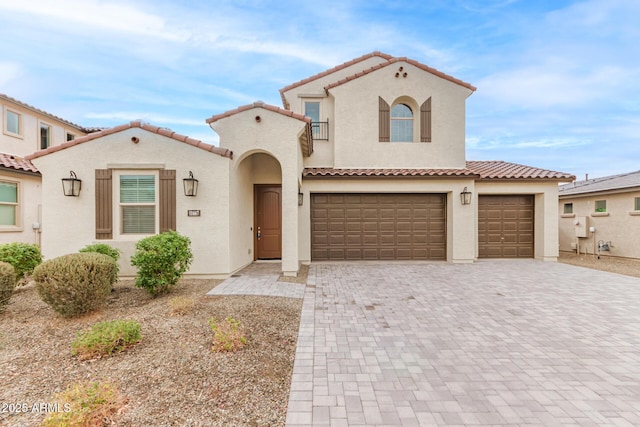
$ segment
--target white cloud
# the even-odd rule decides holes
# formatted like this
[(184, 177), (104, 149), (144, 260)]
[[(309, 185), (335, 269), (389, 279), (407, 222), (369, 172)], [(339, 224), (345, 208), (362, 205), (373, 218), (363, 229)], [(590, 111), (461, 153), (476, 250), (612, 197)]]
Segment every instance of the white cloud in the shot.
[(89, 27), (100, 30), (156, 37), (160, 39), (182, 41), (186, 40), (187, 34), (176, 30), (166, 25), (166, 20), (160, 16), (149, 13), (130, 5), (123, 3), (92, 0), (56, 0), (55, 2), (46, 0), (32, 0), (26, 1), (0, 0), (0, 9), (9, 12), (19, 12), (41, 16), (48, 19), (53, 18), (56, 22), (65, 21), (81, 27)]
[(22, 73), (22, 69), (20, 65), (16, 63), (12, 62), (0, 62), (0, 88), (6, 85), (13, 80), (19, 77)]
[(197, 126), (201, 125), (206, 121), (202, 120), (187, 119), (171, 115), (166, 115), (150, 112), (118, 111), (113, 111), (106, 113), (101, 113), (91, 112), (85, 113), (83, 117), (87, 119), (93, 119), (104, 120), (112, 122), (117, 121), (125, 123), (135, 120), (141, 120), (157, 126), (170, 125), (193, 126)]

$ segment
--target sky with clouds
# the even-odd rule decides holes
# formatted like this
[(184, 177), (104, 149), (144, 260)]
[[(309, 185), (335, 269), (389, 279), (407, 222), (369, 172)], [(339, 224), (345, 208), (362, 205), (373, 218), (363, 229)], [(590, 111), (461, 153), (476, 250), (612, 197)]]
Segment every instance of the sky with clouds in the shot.
[(86, 127), (108, 127), (140, 119), (217, 145), (217, 136), (204, 122), (208, 117), (257, 100), (280, 106), (279, 88), (375, 50), (395, 56), (407, 56), (474, 85), (479, 89), (467, 100), (467, 160), (503, 160), (593, 177), (632, 171), (640, 168), (640, 0), (404, 0), (349, 0), (317, 2), (254, 0), (28, 0), (0, 0), (0, 38), (3, 42), (3, 53), (0, 57), (0, 92)]

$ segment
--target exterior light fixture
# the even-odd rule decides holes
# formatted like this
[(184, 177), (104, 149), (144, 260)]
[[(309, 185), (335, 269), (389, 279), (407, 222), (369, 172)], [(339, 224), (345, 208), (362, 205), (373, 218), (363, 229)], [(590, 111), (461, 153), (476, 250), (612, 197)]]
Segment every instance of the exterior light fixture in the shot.
[(471, 199), (472, 193), (467, 190), (467, 187), (464, 187), (463, 191), (460, 194), (461, 205), (467, 205), (471, 204)]
[(193, 175), (192, 171), (189, 171), (189, 177), (183, 179), (184, 189), (185, 196), (197, 196), (198, 180), (193, 177)]
[(78, 197), (80, 193), (81, 187), (81, 180), (77, 178), (77, 177), (74, 171), (70, 171), (70, 178), (62, 178), (62, 183), (64, 195), (67, 196)]
[(299, 192), (298, 195), (298, 206), (302, 206), (303, 204), (303, 198), (304, 194), (301, 192)]

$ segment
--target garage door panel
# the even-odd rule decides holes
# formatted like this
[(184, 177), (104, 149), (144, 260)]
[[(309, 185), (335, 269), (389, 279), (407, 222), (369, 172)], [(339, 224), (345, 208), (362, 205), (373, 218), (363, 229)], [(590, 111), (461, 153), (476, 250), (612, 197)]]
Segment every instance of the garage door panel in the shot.
[(407, 259), (446, 259), (446, 196), (438, 194), (311, 194), (311, 205), (312, 259), (347, 259), (351, 260), (364, 259), (378, 260)]
[(483, 258), (531, 258), (534, 254), (534, 197), (529, 195), (510, 195), (488, 196), (480, 195), (478, 199), (478, 257)]

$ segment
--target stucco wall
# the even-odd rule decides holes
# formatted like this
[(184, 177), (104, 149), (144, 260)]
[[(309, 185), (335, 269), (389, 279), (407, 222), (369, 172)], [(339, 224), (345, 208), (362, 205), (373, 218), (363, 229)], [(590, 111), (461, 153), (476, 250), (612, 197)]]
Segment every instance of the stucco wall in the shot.
[[(570, 245), (577, 242), (581, 253), (594, 253), (594, 243), (596, 244), (595, 253), (598, 253), (597, 246), (598, 241), (611, 242), (610, 251), (602, 251), (601, 256), (616, 256), (634, 258), (640, 258), (640, 241), (638, 237), (640, 229), (640, 211), (634, 211), (634, 197), (640, 197), (640, 190), (625, 193), (592, 195), (588, 196), (563, 198), (559, 200), (559, 234), (561, 251), (576, 251)], [(587, 216), (588, 227), (595, 226), (595, 233), (589, 233), (587, 238), (576, 238), (575, 220)], [(606, 200), (607, 213), (595, 213), (595, 200)], [(565, 216), (563, 208), (565, 203), (573, 203), (573, 214)]]
[[(110, 244), (122, 250), (121, 271), (124, 276), (134, 274), (135, 270), (128, 262), (138, 237), (119, 235), (114, 226), (114, 240), (95, 240), (95, 169), (139, 170), (176, 169), (176, 221), (177, 231), (191, 238), (194, 261), (188, 274), (198, 276), (230, 273), (229, 252), (229, 159), (163, 136), (137, 128), (127, 130), (84, 143), (32, 160), (43, 174), (42, 191), (42, 220), (43, 232), (42, 247), (45, 257), (50, 258), (74, 252), (88, 244), (99, 242)], [(74, 170), (83, 183), (80, 197), (65, 197), (62, 192), (60, 179), (68, 176), (70, 170)], [(187, 177), (190, 170), (199, 181), (197, 197), (188, 197), (184, 195), (182, 179)], [(187, 217), (187, 210), (201, 210), (201, 217)], [(141, 140), (136, 145), (130, 140), (135, 135)], [(114, 193), (114, 206), (117, 201)]]
[[(556, 182), (537, 182), (533, 181), (513, 182), (489, 181), (478, 181), (475, 185), (474, 199), (472, 203), (477, 205), (477, 195), (534, 195), (534, 213), (535, 217), (534, 226), (534, 249), (535, 259), (547, 261), (556, 261), (558, 256), (558, 211), (557, 207), (558, 189)], [(476, 208), (476, 229), (475, 233), (477, 236), (477, 207)], [(476, 246), (476, 258), (477, 256), (477, 244)]]
[(310, 194), (315, 193), (410, 193), (442, 193), (447, 195), (446, 213), (447, 231), (447, 261), (459, 263), (474, 261), (477, 236), (475, 222), (476, 217), (474, 207), (469, 205), (465, 206), (461, 205), (459, 195), (466, 186), (473, 192), (473, 181), (469, 180), (425, 179), (421, 180), (415, 179), (330, 179), (322, 180), (308, 179), (303, 182), (304, 205), (299, 210), (300, 225), (299, 229), (300, 237), (300, 258), (302, 262), (310, 262), (311, 254)]
[[(297, 199), (299, 178), (302, 171), (299, 137), (306, 127), (305, 122), (261, 108), (256, 107), (212, 123), (212, 127), (220, 137), (220, 145), (234, 151), (234, 159), (231, 165), (231, 177), (230, 238), (239, 240), (231, 244), (231, 270), (239, 269), (253, 260), (253, 233), (253, 207), (253, 184), (282, 184), (282, 269), (285, 274), (296, 274), (299, 266), (298, 253), (298, 210)], [(278, 181), (278, 164), (280, 168), (280, 181)], [(260, 121), (255, 120), (256, 115), (261, 117)]]
[(33, 228), (33, 224), (40, 224), (41, 182), (40, 177), (20, 173), (0, 172), (0, 180), (18, 184), (18, 199), (17, 224), (15, 227), (9, 226), (0, 226), (0, 244), (19, 242), (38, 244), (40, 240), (40, 231)]

